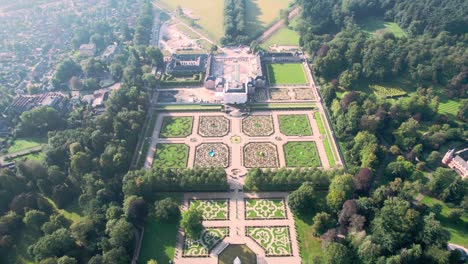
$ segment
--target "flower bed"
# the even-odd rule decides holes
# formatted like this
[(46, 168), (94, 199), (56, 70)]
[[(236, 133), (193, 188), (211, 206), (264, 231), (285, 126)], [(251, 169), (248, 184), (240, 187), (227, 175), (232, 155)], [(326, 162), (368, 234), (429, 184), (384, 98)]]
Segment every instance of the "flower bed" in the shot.
[(258, 143), (250, 143), (244, 146), (243, 152), (244, 158), (244, 166), (248, 168), (274, 168), (279, 167), (279, 162), (276, 145), (266, 142), (260, 142)]
[(269, 136), (273, 134), (274, 130), (273, 119), (271, 115), (253, 115), (255, 116), (250, 116), (243, 119), (242, 122), (242, 131), (247, 135), (253, 137), (265, 136)]

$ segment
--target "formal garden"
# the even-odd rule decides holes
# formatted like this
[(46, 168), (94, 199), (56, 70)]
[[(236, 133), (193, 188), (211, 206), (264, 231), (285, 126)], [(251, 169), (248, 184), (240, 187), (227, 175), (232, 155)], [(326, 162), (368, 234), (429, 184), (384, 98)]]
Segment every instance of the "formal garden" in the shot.
[(277, 150), (276, 146), (274, 144), (266, 142), (260, 142), (256, 143), (250, 143), (244, 146), (243, 152), (244, 158), (244, 166), (248, 168), (275, 168), (279, 167), (279, 162)]
[(284, 145), (284, 150), (286, 162), (286, 167), (319, 167), (321, 164), (315, 142), (311, 141), (305, 142), (289, 142)]
[(278, 85), (296, 85), (307, 84), (308, 82), (305, 74), (303, 65), (299, 63), (283, 63), (279, 64), (267, 64), (267, 73), (269, 84), (273, 86)]
[(207, 228), (201, 233), (199, 238), (195, 240), (185, 237), (184, 244), (183, 253), (183, 257), (205, 257), (209, 256), (210, 251), (222, 240), (229, 235), (229, 227), (213, 227), (211, 228)]
[(314, 96), (311, 88), (294, 88), (293, 90), (295, 94), (295, 99), (298, 100), (313, 100), (314, 98)]
[(192, 134), (193, 120), (193, 116), (183, 116), (177, 117), (165, 116), (163, 120), (160, 133), (160, 138), (183, 138), (187, 137)]
[(289, 94), (289, 89), (281, 88), (270, 88), (269, 90), (270, 94), (270, 98), (273, 100), (290, 100), (291, 98)]
[(274, 199), (268, 198), (270, 199), (245, 199), (245, 220), (257, 220), (278, 219), (287, 219), (286, 207), (285, 203), (284, 198)]
[(274, 132), (273, 117), (270, 115), (255, 115), (253, 116), (249, 116), (242, 120), (242, 129), (243, 133), (247, 135), (252, 137), (269, 136), (273, 134)]
[(263, 226), (261, 227), (246, 227), (246, 236), (251, 238), (259, 245), (265, 250), (265, 256), (292, 256), (292, 249), (289, 230), (289, 227), (285, 226)]
[(153, 166), (155, 168), (186, 168), (189, 154), (189, 147), (184, 144), (171, 144), (161, 143), (156, 145), (156, 150), (154, 155)]
[(229, 147), (222, 143), (203, 143), (196, 147), (195, 154), (195, 166), (200, 167), (220, 167), (227, 168), (229, 165)]
[(200, 116), (198, 130), (198, 132), (201, 136), (206, 137), (222, 137), (227, 135), (230, 131), (230, 120), (222, 116)]
[(299, 115), (279, 115), (278, 118), (281, 133), (287, 136), (312, 136), (312, 131), (308, 116), (304, 114)]
[(189, 200), (190, 207), (194, 207), (202, 211), (204, 220), (229, 220), (229, 199), (213, 199), (211, 200)]

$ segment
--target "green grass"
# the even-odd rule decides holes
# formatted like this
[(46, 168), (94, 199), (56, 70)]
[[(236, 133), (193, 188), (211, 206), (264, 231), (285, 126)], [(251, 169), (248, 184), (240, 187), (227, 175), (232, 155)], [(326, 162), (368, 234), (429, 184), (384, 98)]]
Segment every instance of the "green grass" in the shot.
[(267, 64), (267, 72), (268, 78), (270, 85), (306, 84), (307, 84), (307, 81), (303, 65), (299, 63), (285, 63), (281, 64)]
[(196, 22), (202, 29), (207, 36), (217, 42), (219, 41), (224, 34), (223, 24), (224, 18), (223, 12), (224, 6), (224, 0), (200, 0), (196, 1), (190, 0), (162, 0), (157, 2), (172, 11), (173, 11), (179, 6), (186, 9), (190, 10), (195, 17), (199, 18)]
[(383, 98), (388, 98), (399, 97), (407, 95), (407, 92), (399, 88), (387, 87), (379, 85), (370, 85), (369, 88), (373, 90), (376, 95)]
[(275, 45), (282, 46), (299, 46), (299, 40), (300, 36), (298, 31), (294, 30), (297, 24), (297, 19), (296, 19), (292, 21), (291, 21), (289, 27), (284, 27), (279, 30), (276, 32), (268, 39), (263, 43), (261, 45), (262, 48), (266, 49), (271, 46)]
[(189, 147), (184, 144), (167, 144), (163, 143), (161, 144), (157, 144), (156, 149), (154, 156), (153, 165), (154, 168), (186, 168), (187, 164), (189, 152)]
[(38, 146), (42, 144), (47, 143), (47, 138), (22, 138), (14, 140), (13, 144), (9, 147), (7, 152), (9, 154)]
[(426, 196), (420, 201), (428, 206), (432, 206), (435, 204), (441, 204), (442, 208), (441, 214), (437, 216), (437, 220), (439, 220), (443, 227), (449, 231), (451, 235), (449, 242), (467, 247), (468, 247), (468, 215), (466, 214), (460, 218), (460, 220), (456, 222), (448, 218), (448, 214), (450, 213), (451, 209), (445, 205), (442, 201)]
[(321, 116), (319, 112), (315, 112), (314, 115), (319, 131), (320, 134), (324, 135), (326, 133), (325, 131), (324, 124), (323, 124)]
[(331, 167), (335, 166), (335, 161), (333, 153), (333, 150), (328, 137), (330, 137), (329, 132), (328, 134), (326, 130), (320, 114), (319, 112), (315, 112), (314, 115), (315, 118), (317, 123), (320, 134), (327, 136), (323, 139), (323, 143), (325, 151), (327, 155), (328, 160)]
[(57, 207), (57, 206), (53, 200), (47, 197), (43, 197), (48, 200), (48, 202), (52, 205), (55, 210), (61, 214), (66, 218), (74, 223), (75, 223), (81, 220), (81, 215), (78, 213), (81, 213), (81, 209), (80, 209), (78, 204), (78, 200), (76, 200), (69, 205), (65, 208), (61, 209)]
[(374, 17), (369, 17), (359, 23), (362, 29), (367, 33), (371, 35), (377, 36), (381, 36), (387, 32), (392, 33), (398, 38), (405, 37), (407, 36), (407, 34), (397, 23), (391, 22), (386, 22), (380, 18)]
[(286, 162), (286, 167), (311, 167), (315, 168), (320, 166), (321, 164), (317, 149), (316, 148), (315, 142), (289, 142), (284, 145), (284, 150)]
[(304, 115), (278, 115), (280, 130), (282, 134), (289, 136), (310, 136), (312, 135), (312, 131), (308, 117), (304, 113)]
[[(175, 247), (179, 225), (179, 221), (166, 224), (157, 222), (155, 218), (151, 216), (146, 219), (145, 230), (140, 253), (138, 263), (147, 263), (148, 260), (154, 259), (163, 264), (168, 263), (174, 259)], [(180, 205), (182, 201), (182, 194), (172, 194), (170, 197), (177, 201)], [(162, 199), (168, 197), (167, 194), (158, 198)]]
[(150, 218), (147, 222), (145, 226), (145, 230), (141, 249), (139, 259), (139, 263), (147, 263), (148, 260), (155, 259), (160, 263), (168, 263), (174, 259), (175, 247), (177, 235), (177, 231), (179, 226), (179, 222), (168, 224), (158, 223), (154, 218)]
[[(312, 224), (313, 224), (311, 220), (304, 221), (304, 220), (298, 217), (295, 217), (296, 230), (301, 254), (302, 263), (306, 264), (310, 264), (317, 263), (313, 260), (317, 258), (321, 259), (323, 257), (323, 253), (320, 239), (313, 236)], [(312, 219), (312, 216), (308, 217), (308, 218)]]
[(275, 21), (280, 18), (280, 9), (287, 9), (292, 0), (246, 0), (246, 27), (248, 35), (253, 35), (260, 32), (264, 31), (267, 27)]
[(167, 116), (163, 118), (163, 122), (161, 127), (160, 138), (183, 138), (187, 137), (192, 134), (193, 120), (193, 116), (187, 116), (175, 117)]
[(451, 115), (456, 116), (458, 112), (461, 105), (462, 104), (458, 101), (452, 100), (446, 100), (442, 101), (442, 99), (439, 104), (438, 113), (440, 114)]
[(328, 138), (324, 138), (323, 142), (325, 151), (327, 155), (327, 158), (331, 167), (335, 166), (335, 160), (334, 158), (332, 149)]

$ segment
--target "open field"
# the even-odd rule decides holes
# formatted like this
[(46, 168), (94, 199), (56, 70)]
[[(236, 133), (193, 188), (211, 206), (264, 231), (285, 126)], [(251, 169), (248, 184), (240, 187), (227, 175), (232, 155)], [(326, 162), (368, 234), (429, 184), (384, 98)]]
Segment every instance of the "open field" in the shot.
[(272, 35), (268, 40), (261, 44), (261, 47), (265, 49), (269, 47), (270, 46), (276, 45), (281, 46), (298, 46), (299, 44), (299, 39), (300, 37), (299, 32), (294, 29), (295, 28), (297, 24), (297, 20), (296, 19), (292, 21), (291, 21), (289, 27), (284, 27), (279, 30)]
[(246, 27), (249, 35), (259, 33), (257, 32), (263, 31), (266, 27), (277, 19), (279, 19), (279, 14), (281, 9), (287, 9), (292, 0), (246, 0), (246, 18), (247, 20)]
[(162, 0), (157, 3), (159, 3), (170, 10), (173, 11), (179, 6), (191, 12), (191, 15), (196, 18), (196, 23), (201, 26), (209, 38), (213, 39), (214, 41), (218, 42), (224, 34), (223, 25), (224, 15), (223, 17), (224, 0), (201, 0), (197, 1), (189, 0)]
[(304, 71), (303, 65), (298, 63), (286, 63), (282, 64), (267, 64), (267, 70), (268, 78), (270, 85), (307, 84), (307, 80)]
[(387, 22), (380, 18), (374, 17), (370, 17), (360, 22), (359, 23), (361, 27), (366, 33), (371, 34), (375, 36), (381, 36), (387, 32), (392, 33), (397, 37), (406, 37), (407, 33), (396, 23), (392, 22)]
[(468, 247), (468, 215), (462, 216), (459, 221), (454, 221), (448, 218), (448, 214), (450, 213), (451, 209), (443, 202), (433, 198), (426, 196), (421, 201), (424, 205), (432, 206), (435, 204), (439, 204), (442, 206), (442, 210), (440, 214), (435, 218), (441, 222), (442, 226), (450, 232), (451, 236), (449, 242), (467, 247)]
[(13, 144), (9, 147), (7, 152), (9, 154), (23, 150), (39, 146), (40, 144), (47, 143), (47, 138), (19, 138), (21, 139), (16, 139)]

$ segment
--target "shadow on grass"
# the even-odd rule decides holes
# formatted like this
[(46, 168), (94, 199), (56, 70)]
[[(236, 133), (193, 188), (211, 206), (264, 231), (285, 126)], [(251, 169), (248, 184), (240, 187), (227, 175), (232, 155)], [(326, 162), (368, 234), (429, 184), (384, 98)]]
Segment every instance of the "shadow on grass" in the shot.
[(148, 260), (154, 259), (163, 264), (170, 263), (174, 258), (175, 248), (177, 236), (177, 232), (179, 227), (179, 223), (174, 223), (168, 224), (158, 223), (154, 218), (150, 218), (147, 222), (145, 226), (145, 231), (140, 254), (139, 259), (139, 263), (147, 263)]
[(265, 29), (261, 22), (259, 18), (262, 13), (262, 12), (255, 0), (246, 0), (246, 6), (245, 4), (246, 9), (245, 20), (246, 21), (245, 26), (247, 32), (246, 33), (250, 35), (254, 35), (261, 31)]

